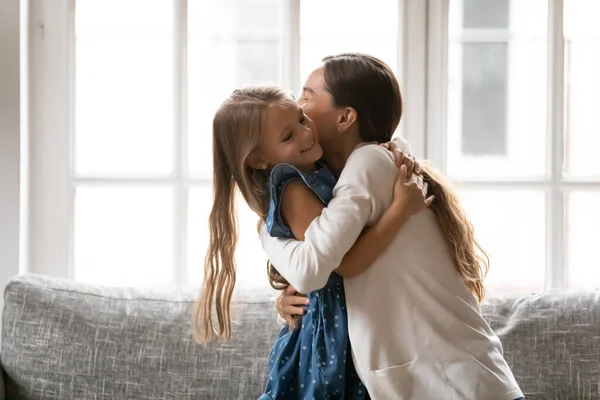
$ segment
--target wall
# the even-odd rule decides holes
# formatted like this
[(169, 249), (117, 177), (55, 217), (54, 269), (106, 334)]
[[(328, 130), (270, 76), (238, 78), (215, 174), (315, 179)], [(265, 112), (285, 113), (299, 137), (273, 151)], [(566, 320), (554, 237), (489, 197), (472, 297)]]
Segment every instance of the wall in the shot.
[[(0, 5), (0, 68), (0, 287), (2, 292), (8, 280), (19, 272), (20, 204), (20, 165), (21, 139), (20, 132), (21, 122), (20, 103), (21, 99), (20, 92), (20, 25), (19, 0), (1, 0)], [(3, 309), (3, 296), (0, 296), (0, 309)]]

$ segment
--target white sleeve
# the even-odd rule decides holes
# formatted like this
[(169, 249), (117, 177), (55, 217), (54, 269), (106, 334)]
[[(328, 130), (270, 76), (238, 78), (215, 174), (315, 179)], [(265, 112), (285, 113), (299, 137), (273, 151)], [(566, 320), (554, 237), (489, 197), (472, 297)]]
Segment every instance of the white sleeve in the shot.
[(411, 148), (411, 147), (408, 141), (402, 137), (400, 136), (396, 136), (398, 137), (393, 138), (392, 142), (403, 152), (409, 155), (412, 155)]
[(352, 153), (334, 189), (333, 198), (321, 215), (313, 220), (306, 231), (304, 242), (291, 239), (280, 239), (271, 237), (263, 226), (260, 233), (263, 247), (272, 263), (282, 276), (299, 292), (306, 293), (324, 287), (330, 275), (340, 264), (344, 256), (353, 245), (370, 220), (374, 210), (381, 210), (381, 198), (387, 198), (392, 190), (398, 172), (390, 152), (377, 145), (365, 145)]
[(278, 313), (277, 315), (277, 323), (280, 325), (286, 325), (287, 323), (283, 317), (281, 317)]

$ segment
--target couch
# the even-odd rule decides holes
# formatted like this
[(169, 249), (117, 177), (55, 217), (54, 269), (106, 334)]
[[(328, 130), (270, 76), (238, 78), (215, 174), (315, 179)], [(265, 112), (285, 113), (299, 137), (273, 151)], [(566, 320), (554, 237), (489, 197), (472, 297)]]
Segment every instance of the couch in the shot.
[[(192, 341), (189, 320), (196, 291), (150, 290), (99, 287), (33, 275), (22, 275), (13, 279), (5, 288), (0, 351), (0, 399), (91, 399), (98, 400), (121, 399), (163, 400), (170, 399), (257, 399), (265, 382), (269, 349), (279, 330), (273, 305), (274, 293), (239, 293), (233, 305), (234, 329), (231, 342), (199, 345)], [(600, 291), (560, 292), (490, 297), (483, 306), (483, 313), (503, 343), (505, 355), (527, 399), (564, 399), (583, 400), (600, 398)]]

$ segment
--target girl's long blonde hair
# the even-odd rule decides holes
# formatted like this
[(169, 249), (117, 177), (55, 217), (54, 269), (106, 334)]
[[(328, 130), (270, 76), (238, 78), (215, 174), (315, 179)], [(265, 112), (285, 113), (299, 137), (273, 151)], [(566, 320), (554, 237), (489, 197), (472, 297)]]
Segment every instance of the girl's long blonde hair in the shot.
[(429, 184), (428, 195), (434, 195), (435, 199), (429, 208), (434, 212), (449, 246), (450, 255), (456, 268), (473, 294), (479, 302), (483, 301), (485, 294), (484, 280), (489, 268), (489, 258), (475, 237), (474, 228), (461, 205), (458, 197), (449, 181), (438, 171), (427, 163), (421, 163), (421, 169), (425, 182)]
[[(203, 286), (199, 297), (195, 304), (192, 321), (194, 337), (201, 344), (216, 338), (229, 340), (231, 336), (231, 300), (236, 281), (236, 268), (234, 256), (238, 237), (238, 230), (235, 206), (235, 192), (237, 188), (249, 206), (263, 221), (267, 217), (269, 204), (268, 179), (267, 171), (255, 170), (246, 165), (246, 159), (257, 146), (266, 110), (273, 105), (288, 107), (294, 104), (293, 98), (277, 87), (257, 86), (235, 91), (221, 106), (213, 119), (213, 204), (209, 219), (210, 242), (205, 261)], [(216, 321), (213, 314), (213, 304), (216, 311)]]

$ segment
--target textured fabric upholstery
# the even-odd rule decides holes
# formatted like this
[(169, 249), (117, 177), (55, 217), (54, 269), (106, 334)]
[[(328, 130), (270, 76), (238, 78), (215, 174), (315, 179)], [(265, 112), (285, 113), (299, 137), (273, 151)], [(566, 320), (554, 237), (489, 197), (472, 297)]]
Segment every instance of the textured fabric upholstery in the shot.
[[(196, 344), (192, 341), (189, 320), (195, 292), (162, 291), (102, 288), (25, 274), (11, 281), (5, 291), (5, 307), (2, 319), (1, 363), (5, 373), (6, 397), (12, 399), (145, 399), (250, 399), (259, 397), (265, 381), (270, 347), (279, 330), (273, 305), (274, 293), (258, 294), (239, 294), (234, 306), (235, 325), (232, 340), (228, 343)], [(506, 357), (527, 399), (596, 399), (600, 397), (600, 292), (550, 292), (550, 293), (490, 298), (483, 308), (485, 316), (502, 341)]]

